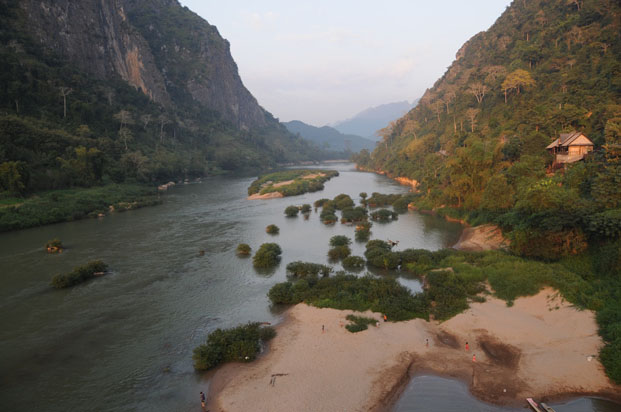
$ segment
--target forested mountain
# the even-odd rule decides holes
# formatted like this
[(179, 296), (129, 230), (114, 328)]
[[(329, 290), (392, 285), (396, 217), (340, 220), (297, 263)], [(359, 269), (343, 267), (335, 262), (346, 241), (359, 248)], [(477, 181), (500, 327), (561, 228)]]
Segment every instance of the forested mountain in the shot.
[[(621, 232), (621, 166), (619, 160), (621, 128), (621, 4), (613, 0), (515, 0), (490, 29), (474, 36), (458, 51), (456, 59), (441, 78), (428, 90), (415, 108), (383, 131), (383, 140), (372, 154), (362, 153), (357, 159), (359, 166), (415, 179), (420, 183), (421, 205), (470, 218), (473, 222), (496, 221), (512, 236), (514, 250), (525, 255), (552, 258), (582, 252), (588, 245), (618, 239)], [(575, 130), (584, 133), (594, 144), (595, 151), (584, 160), (557, 170), (546, 147), (562, 133)], [(616, 243), (617, 259), (621, 256)]]
[(378, 131), (386, 126), (390, 122), (396, 120), (402, 116), (415, 106), (417, 99), (412, 104), (407, 101), (396, 102), (384, 104), (366, 109), (349, 119), (337, 122), (332, 127), (344, 134), (351, 134), (361, 136), (376, 141), (378, 140)]
[(216, 28), (174, 0), (113, 0), (109, 1), (31, 0), (0, 0), (0, 191), (24, 194), (40, 190), (127, 181), (154, 182), (174, 178), (200, 176), (213, 171), (268, 168), (278, 163), (313, 159), (320, 155), (319, 150), (291, 133), (259, 105), (241, 81), (227, 41), (220, 36)]
[(290, 132), (297, 134), (301, 137), (312, 142), (324, 150), (331, 151), (341, 152), (348, 157), (354, 152), (358, 152), (364, 149), (369, 150), (374, 150), (376, 142), (356, 135), (348, 134), (344, 134), (333, 128), (328, 126), (318, 127), (312, 126), (300, 121), (291, 121), (283, 123)]

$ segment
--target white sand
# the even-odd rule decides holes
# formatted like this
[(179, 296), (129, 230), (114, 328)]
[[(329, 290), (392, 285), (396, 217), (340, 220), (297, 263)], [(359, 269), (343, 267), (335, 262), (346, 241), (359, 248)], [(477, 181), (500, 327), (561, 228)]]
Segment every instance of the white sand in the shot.
[[(614, 398), (621, 390), (607, 379), (597, 358), (588, 361), (588, 356), (597, 354), (602, 343), (598, 335), (593, 313), (588, 311), (578, 311), (560, 300), (552, 289), (545, 289), (536, 296), (518, 299), (512, 308), (496, 298), (471, 305), (471, 309), (441, 324), (421, 320), (393, 323), (380, 322), (380, 327), (353, 334), (344, 329), (345, 316), (352, 312), (316, 308), (301, 304), (288, 311), (288, 319), (281, 325), (267, 355), (251, 364), (228, 364), (218, 370), (212, 381), (210, 397), (212, 411), (356, 411), (384, 410), (398, 395), (413, 373), (423, 371), (458, 377), (468, 382), (474, 394), (489, 401), (504, 404), (522, 404), (524, 397), (555, 397), (572, 394), (594, 394)], [(466, 340), (471, 347), (468, 353), (464, 347)], [(381, 315), (366, 313), (380, 320)], [(472, 354), (476, 354), (476, 363), (472, 362)]]

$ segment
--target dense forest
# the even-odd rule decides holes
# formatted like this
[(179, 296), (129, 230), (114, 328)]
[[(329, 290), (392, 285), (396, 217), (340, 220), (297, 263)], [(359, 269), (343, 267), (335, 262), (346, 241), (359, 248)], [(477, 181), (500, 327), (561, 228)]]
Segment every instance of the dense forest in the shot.
[[(511, 236), (514, 250), (523, 255), (549, 259), (584, 251), (590, 243), (596, 244), (618, 238), (621, 233), (621, 166), (620, 162), (621, 116), (621, 5), (613, 0), (555, 1), (529, 1), (515, 0), (488, 31), (477, 34), (460, 49), (453, 64), (409, 113), (383, 130), (383, 140), (372, 153), (364, 152), (355, 158), (360, 167), (418, 180), (422, 196), (418, 203), (423, 207), (469, 219), (473, 223), (491, 221), (500, 224)], [(584, 133), (594, 144), (594, 151), (583, 161), (567, 165), (556, 165), (545, 147), (562, 133), (576, 130)]]
[[(225, 62), (227, 67), (198, 67), (183, 63), (190, 61), (195, 51), (207, 35), (209, 50), (222, 54), (228, 53), (228, 43), (220, 37), (215, 28), (174, 0), (147, 7), (140, 1), (126, 1), (125, 7), (132, 26), (123, 28), (134, 37), (140, 31), (154, 55), (155, 66), (164, 76), (166, 88), (156, 100), (155, 94), (131, 85), (119, 75), (98, 76), (81, 68), (80, 63), (45, 46), (36, 38), (29, 17), (33, 13), (26, 1), (2, 0), (0, 4), (0, 195), (5, 196), (21, 196), (52, 189), (98, 186), (104, 184), (129, 182), (150, 183), (189, 178), (230, 171), (249, 171), (269, 168), (281, 163), (319, 159), (325, 153), (291, 133), (267, 112), (260, 108), (246, 89), (242, 90), (248, 106), (253, 105), (252, 119), (258, 127), (247, 127), (204, 103), (206, 95), (185, 86), (196, 70), (215, 71), (236, 80), (237, 68), (232, 60)], [(74, 36), (82, 23), (73, 20)], [(88, 3), (70, 7), (102, 7)], [(199, 30), (207, 33), (202, 38), (195, 34)], [(131, 12), (142, 7), (144, 14)], [(182, 47), (167, 47), (171, 42)], [(176, 58), (181, 64), (171, 65)], [(110, 34), (121, 38), (123, 33)], [(163, 76), (156, 71), (152, 76)], [(154, 15), (158, 7), (164, 8)], [(243, 120), (244, 112), (237, 116)]]

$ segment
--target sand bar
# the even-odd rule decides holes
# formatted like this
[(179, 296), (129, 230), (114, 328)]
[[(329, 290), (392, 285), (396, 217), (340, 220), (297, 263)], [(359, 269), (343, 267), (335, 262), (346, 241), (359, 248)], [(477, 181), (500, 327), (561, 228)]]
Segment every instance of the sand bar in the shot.
[[(517, 299), (513, 307), (507, 307), (504, 301), (492, 298), (484, 303), (473, 303), (469, 310), (443, 323), (416, 320), (394, 323), (388, 322), (353, 335), (342, 326), (349, 311), (316, 308), (301, 304), (290, 308), (285, 321), (277, 327), (279, 333), (272, 343), (268, 354), (251, 364), (228, 364), (219, 369), (212, 379), (210, 394), (210, 411), (373, 411), (386, 410), (396, 399), (413, 374), (431, 372), (464, 380), (476, 397), (498, 404), (522, 405), (525, 397), (537, 397), (543, 401), (578, 395), (597, 395), (621, 402), (621, 388), (608, 380), (596, 356), (601, 344), (593, 312), (577, 310), (562, 300), (554, 290), (547, 288), (535, 296)], [(366, 313), (380, 320), (381, 315)], [(465, 342), (469, 342), (469, 352), (465, 348)]]

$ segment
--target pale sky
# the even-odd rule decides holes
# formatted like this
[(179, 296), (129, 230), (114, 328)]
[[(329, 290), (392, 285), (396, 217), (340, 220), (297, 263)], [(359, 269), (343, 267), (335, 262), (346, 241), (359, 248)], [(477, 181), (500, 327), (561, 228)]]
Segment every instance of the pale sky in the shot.
[(419, 98), (444, 72), (454, 59), (458, 49), (473, 35), (489, 28), (509, 4), (511, 0), (374, 0), (315, 0), (311, 1), (279, 0), (179, 0), (183, 4), (217, 27), (221, 35), (231, 43), (231, 51), (245, 85), (262, 106), (282, 121), (301, 120), (312, 125), (321, 126), (349, 118), (364, 109), (386, 103)]

